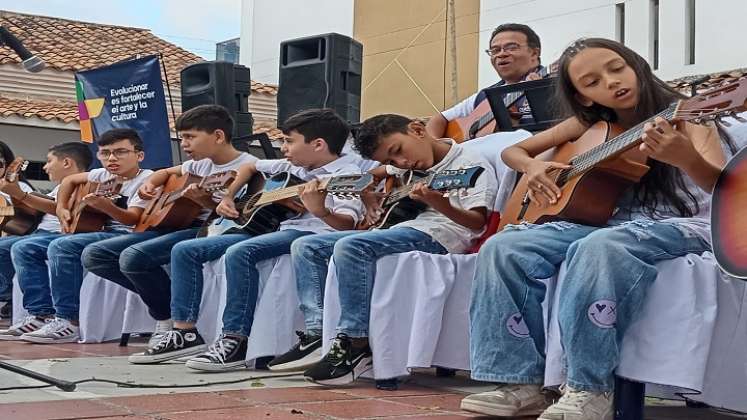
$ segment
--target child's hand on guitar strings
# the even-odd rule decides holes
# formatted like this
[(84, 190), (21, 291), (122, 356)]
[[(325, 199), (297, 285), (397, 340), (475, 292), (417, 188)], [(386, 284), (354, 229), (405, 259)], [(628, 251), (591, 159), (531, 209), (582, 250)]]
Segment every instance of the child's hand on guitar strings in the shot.
[(372, 225), (379, 221), (384, 212), (383, 208), (381, 207), (382, 201), (385, 195), (383, 192), (376, 191), (372, 188), (368, 188), (362, 192), (360, 197), (365, 209), (364, 220), (367, 225)]
[(215, 210), (219, 215), (229, 219), (237, 219), (240, 215), (235, 206), (234, 200), (226, 196), (218, 205)]
[(63, 207), (58, 206), (56, 209), (56, 214), (59, 220), (63, 232), (69, 232), (69, 224), (72, 218), (71, 211)]
[(212, 198), (212, 193), (206, 191), (202, 189), (196, 184), (191, 184), (185, 188), (183, 192), (182, 197), (186, 198), (193, 201), (198, 204), (202, 205)]
[(684, 169), (699, 155), (691, 140), (683, 131), (683, 123), (678, 123), (675, 127), (662, 117), (657, 117), (653, 123), (645, 123), (643, 131), (642, 142), (639, 148), (642, 152), (652, 158), (679, 168)]
[(99, 196), (93, 193), (90, 193), (83, 197), (82, 201), (85, 205), (102, 211), (108, 208), (110, 208), (114, 205), (111, 199), (103, 196)]
[(451, 205), (448, 197), (444, 197), (443, 193), (431, 189), (424, 183), (418, 181), (413, 187), (409, 195), (411, 199), (422, 202), (435, 209), (442, 208), (438, 206)]
[(300, 199), (307, 211), (308, 211), (315, 216), (322, 217), (330, 213), (325, 204), (327, 194), (326, 191), (319, 191), (319, 184), (318, 180), (313, 180), (303, 185), (299, 186), (299, 195)]
[(142, 199), (149, 200), (155, 199), (157, 195), (157, 188), (151, 182), (145, 181), (138, 190), (138, 194)]
[(560, 170), (569, 169), (569, 165), (556, 162), (533, 159), (528, 166), (524, 175), (527, 179), (528, 190), (529, 198), (541, 207), (547, 206), (551, 204), (555, 204), (561, 195), (560, 187), (556, 184), (555, 179), (550, 177), (548, 173), (556, 173)]

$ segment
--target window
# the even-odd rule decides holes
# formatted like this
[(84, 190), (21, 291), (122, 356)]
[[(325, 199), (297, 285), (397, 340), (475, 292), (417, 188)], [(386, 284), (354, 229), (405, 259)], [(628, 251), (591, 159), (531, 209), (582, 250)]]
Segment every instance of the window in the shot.
[(616, 22), (616, 38), (619, 43), (625, 44), (625, 3), (624, 2), (616, 4), (615, 14)]
[(685, 64), (695, 64), (695, 0), (687, 0), (686, 3), (685, 23), (686, 37)]
[(651, 60), (653, 64), (653, 69), (656, 70), (659, 68), (659, 0), (650, 0), (650, 48)]

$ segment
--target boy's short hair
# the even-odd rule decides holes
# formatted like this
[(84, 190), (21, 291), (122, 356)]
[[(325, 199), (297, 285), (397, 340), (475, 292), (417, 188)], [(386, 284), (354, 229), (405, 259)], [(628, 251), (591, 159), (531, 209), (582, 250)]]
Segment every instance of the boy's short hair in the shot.
[(364, 121), (358, 129), (354, 142), (355, 149), (366, 159), (372, 159), (375, 152), (379, 146), (382, 138), (395, 133), (407, 134), (409, 125), (413, 120), (405, 116), (394, 114), (382, 114), (370, 118)]
[(129, 128), (114, 128), (105, 132), (97, 139), (96, 143), (100, 146), (107, 146), (123, 140), (129, 140), (136, 151), (143, 151), (144, 149), (143, 142), (136, 130)]
[(336, 155), (340, 155), (350, 132), (349, 126), (334, 110), (327, 108), (321, 109), (310, 109), (302, 111), (291, 116), (284, 122), (281, 128), (282, 132), (287, 135), (294, 130), (304, 136), (305, 142), (309, 142), (317, 138), (323, 139), (327, 144), (330, 152)]
[(73, 160), (81, 171), (85, 171), (89, 168), (93, 160), (93, 155), (88, 146), (81, 142), (67, 142), (55, 145), (49, 148), (48, 152), (59, 158), (69, 158)]
[(175, 125), (176, 130), (180, 131), (189, 130), (197, 130), (212, 133), (217, 130), (222, 130), (229, 145), (233, 134), (234, 121), (227, 108), (219, 105), (206, 104), (192, 108), (180, 115), (177, 119)]

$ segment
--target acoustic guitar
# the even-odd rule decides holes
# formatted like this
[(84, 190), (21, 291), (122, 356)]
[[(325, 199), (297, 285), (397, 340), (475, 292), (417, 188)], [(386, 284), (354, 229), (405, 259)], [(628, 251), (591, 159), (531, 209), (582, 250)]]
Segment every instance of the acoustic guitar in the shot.
[[(12, 200), (7, 200), (1, 197), (3, 205), (0, 205), (0, 226), (3, 232), (13, 235), (24, 235), (33, 232), (45, 213), (21, 203), (13, 203)], [(17, 182), (19, 174), (27, 168), (29, 162), (21, 157), (16, 157), (11, 163), (6, 166), (2, 176), (9, 182)], [(30, 194), (52, 201), (49, 197), (32, 191)]]
[[(497, 123), (492, 111), (488, 98), (486, 97), (480, 103), (476, 105), (474, 110), (467, 117), (458, 118), (448, 122), (445, 133), (445, 137), (451, 138), (458, 142), (461, 142), (484, 136), (495, 132), (497, 127)], [(516, 91), (506, 95), (503, 100), (504, 105), (509, 108), (525, 95), (523, 91)], [(553, 64), (547, 67), (543, 67), (537, 74), (542, 78), (545, 78), (557, 68), (557, 64)]]
[[(259, 235), (276, 231), (283, 221), (304, 214), (306, 210), (299, 198), (299, 189), (305, 182), (289, 173), (283, 172), (266, 179), (262, 174), (256, 174), (251, 178), (243, 192), (235, 201), (235, 205), (240, 214), (239, 218), (233, 219), (219, 217), (208, 222), (201, 230), (198, 236), (216, 236), (224, 233), (245, 232), (254, 235)], [(358, 174), (356, 175), (343, 175), (323, 179), (319, 181), (318, 190), (342, 198), (351, 198), (361, 193), (373, 183), (373, 176), (369, 174)]]
[(212, 174), (203, 178), (192, 174), (176, 175), (171, 175), (163, 187), (158, 197), (152, 201), (144, 211), (139, 222), (134, 229), (135, 232), (142, 232), (149, 229), (182, 229), (192, 225), (203, 209), (201, 205), (185, 197), (184, 193), (192, 184), (196, 184), (199, 189), (208, 193), (224, 190), (236, 178), (236, 172), (231, 170)]
[[(747, 280), (747, 213), (745, 209), (747, 205), (747, 148), (743, 148), (734, 156), (730, 160), (720, 175), (713, 191), (711, 209), (711, 232), (713, 253), (720, 268), (730, 276)], [(744, 124), (747, 120), (741, 119)]]
[(647, 165), (648, 158), (636, 147), (640, 144), (644, 124), (659, 116), (670, 121), (686, 121), (702, 123), (724, 115), (732, 115), (747, 108), (747, 79), (743, 79), (691, 98), (678, 101), (653, 117), (625, 131), (615, 124), (600, 122), (590, 127), (578, 140), (566, 143), (556, 148), (549, 160), (567, 164), (571, 168), (547, 172), (561, 189), (561, 196), (557, 203), (542, 208), (529, 199), (527, 177), (522, 177), (506, 205), (499, 229), (506, 225), (526, 222), (539, 224), (556, 220), (564, 220), (592, 226), (602, 226), (609, 220), (622, 193), (641, 178), (650, 169)]
[(82, 200), (90, 194), (112, 200), (116, 200), (121, 197), (120, 192), (124, 181), (122, 177), (115, 176), (105, 181), (100, 183), (90, 181), (83, 184), (78, 185), (72, 194), (66, 207), (71, 213), (71, 220), (64, 232), (65, 233), (76, 233), (95, 232), (102, 231), (111, 217), (87, 205)]
[(473, 187), (479, 177), (484, 172), (484, 167), (469, 167), (462, 169), (446, 170), (430, 174), (418, 173), (411, 171), (405, 174), (400, 186), (396, 186), (391, 176), (386, 182), (384, 190), (385, 195), (380, 205), (382, 209), (382, 216), (374, 224), (369, 224), (364, 221), (358, 225), (358, 229), (370, 229), (379, 228), (384, 229), (405, 221), (413, 219), (428, 208), (426, 204), (412, 199), (408, 197), (416, 184), (421, 183), (425, 184), (428, 188), (448, 194), (458, 194), (462, 190)]

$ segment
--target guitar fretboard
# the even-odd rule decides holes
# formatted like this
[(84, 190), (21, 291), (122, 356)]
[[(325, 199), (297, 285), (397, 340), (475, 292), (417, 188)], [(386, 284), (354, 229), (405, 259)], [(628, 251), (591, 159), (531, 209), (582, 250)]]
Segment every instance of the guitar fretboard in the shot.
[(655, 117), (661, 117), (669, 121), (675, 115), (678, 103), (674, 103), (661, 112), (629, 129), (616, 137), (605, 142), (577, 156), (571, 162), (572, 168), (561, 171), (557, 183), (562, 186), (570, 179), (585, 173), (601, 162), (622, 152), (640, 143), (644, 125), (649, 122), (653, 121)]

